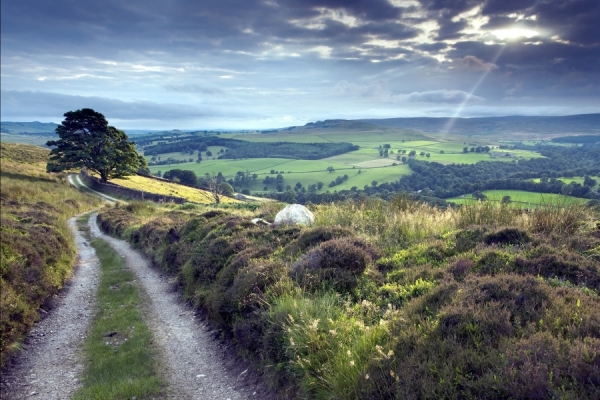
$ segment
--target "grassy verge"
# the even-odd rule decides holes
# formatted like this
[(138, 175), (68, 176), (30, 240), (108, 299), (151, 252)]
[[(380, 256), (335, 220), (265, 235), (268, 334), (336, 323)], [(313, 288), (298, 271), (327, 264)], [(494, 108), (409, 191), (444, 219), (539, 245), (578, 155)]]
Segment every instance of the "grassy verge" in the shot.
[[(97, 300), (98, 313), (95, 318), (91, 332), (86, 340), (85, 347), (89, 359), (83, 387), (75, 394), (74, 399), (140, 399), (155, 396), (161, 392), (162, 382), (158, 376), (151, 334), (143, 320), (140, 310), (140, 293), (135, 281), (135, 276), (126, 266), (123, 260), (105, 241), (94, 238), (91, 242), (101, 263), (102, 275)], [(84, 230), (85, 219), (80, 219), (78, 223), (80, 230)]]

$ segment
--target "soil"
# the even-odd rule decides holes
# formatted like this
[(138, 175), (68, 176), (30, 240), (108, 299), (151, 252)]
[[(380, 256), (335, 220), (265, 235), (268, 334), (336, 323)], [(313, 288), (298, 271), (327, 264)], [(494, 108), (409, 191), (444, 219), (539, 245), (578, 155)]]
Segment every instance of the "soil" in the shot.
[[(190, 306), (183, 302), (168, 278), (152, 267), (151, 262), (124, 242), (106, 235), (99, 230), (94, 213), (89, 221), (91, 234), (108, 242), (126, 261), (127, 265), (137, 276), (137, 280), (143, 293), (144, 305), (142, 310), (159, 354), (158, 365), (167, 386), (163, 397), (169, 399), (272, 399), (277, 398), (247, 365), (235, 357), (233, 349), (218, 341), (208, 325)], [(78, 262), (73, 277), (59, 296), (56, 307), (37, 323), (25, 339), (22, 353), (6, 366), (0, 380), (1, 399), (69, 399), (80, 386), (80, 380), (84, 372), (83, 342), (94, 313), (95, 298), (99, 281), (99, 264), (93, 249), (75, 226), (75, 218), (71, 218), (69, 225), (75, 236), (79, 253)]]

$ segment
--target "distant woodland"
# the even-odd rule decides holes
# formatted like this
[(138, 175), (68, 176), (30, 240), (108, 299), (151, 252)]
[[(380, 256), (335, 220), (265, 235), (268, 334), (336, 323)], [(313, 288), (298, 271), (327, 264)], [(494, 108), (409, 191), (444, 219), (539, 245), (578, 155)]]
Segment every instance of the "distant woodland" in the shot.
[[(210, 146), (218, 146), (227, 147), (223, 154), (218, 155), (218, 159), (266, 158), (282, 158), (312, 160), (321, 159), (341, 154), (358, 149), (360, 147), (349, 143), (293, 143), (289, 142), (257, 143), (233, 139), (223, 138), (216, 136), (206, 136), (180, 140), (175, 142), (162, 142), (144, 147), (144, 155), (150, 156), (175, 152), (184, 152), (205, 151)], [(143, 142), (138, 141), (138, 145), (143, 145)]]

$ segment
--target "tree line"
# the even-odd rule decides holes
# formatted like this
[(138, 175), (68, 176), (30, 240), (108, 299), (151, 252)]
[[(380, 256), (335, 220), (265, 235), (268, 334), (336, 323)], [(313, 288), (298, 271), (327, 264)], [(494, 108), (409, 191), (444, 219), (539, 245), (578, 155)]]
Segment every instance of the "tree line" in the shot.
[(235, 139), (223, 138), (216, 136), (208, 136), (185, 139), (175, 142), (162, 142), (144, 147), (144, 154), (148, 156), (175, 152), (192, 153), (196, 151), (206, 151), (209, 146), (219, 146), (228, 148), (217, 158), (222, 159), (263, 158), (286, 158), (312, 160), (325, 158), (351, 151), (358, 150), (359, 146), (348, 143), (301, 143), (285, 142), (257, 143)]

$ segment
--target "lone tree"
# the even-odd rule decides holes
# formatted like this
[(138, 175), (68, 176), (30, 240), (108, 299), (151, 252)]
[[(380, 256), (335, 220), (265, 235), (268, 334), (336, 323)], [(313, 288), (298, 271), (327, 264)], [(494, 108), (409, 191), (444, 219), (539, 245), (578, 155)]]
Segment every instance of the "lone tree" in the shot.
[(100, 113), (88, 108), (75, 111), (70, 111), (64, 114), (65, 120), (56, 128), (56, 132), (61, 139), (48, 141), (46, 146), (56, 146), (51, 150), (46, 172), (57, 172), (84, 167), (99, 174), (102, 182), (107, 182), (107, 180), (135, 174), (140, 169), (147, 169), (147, 164), (144, 158), (137, 153), (133, 142), (129, 142), (126, 133), (109, 125), (104, 116)]

